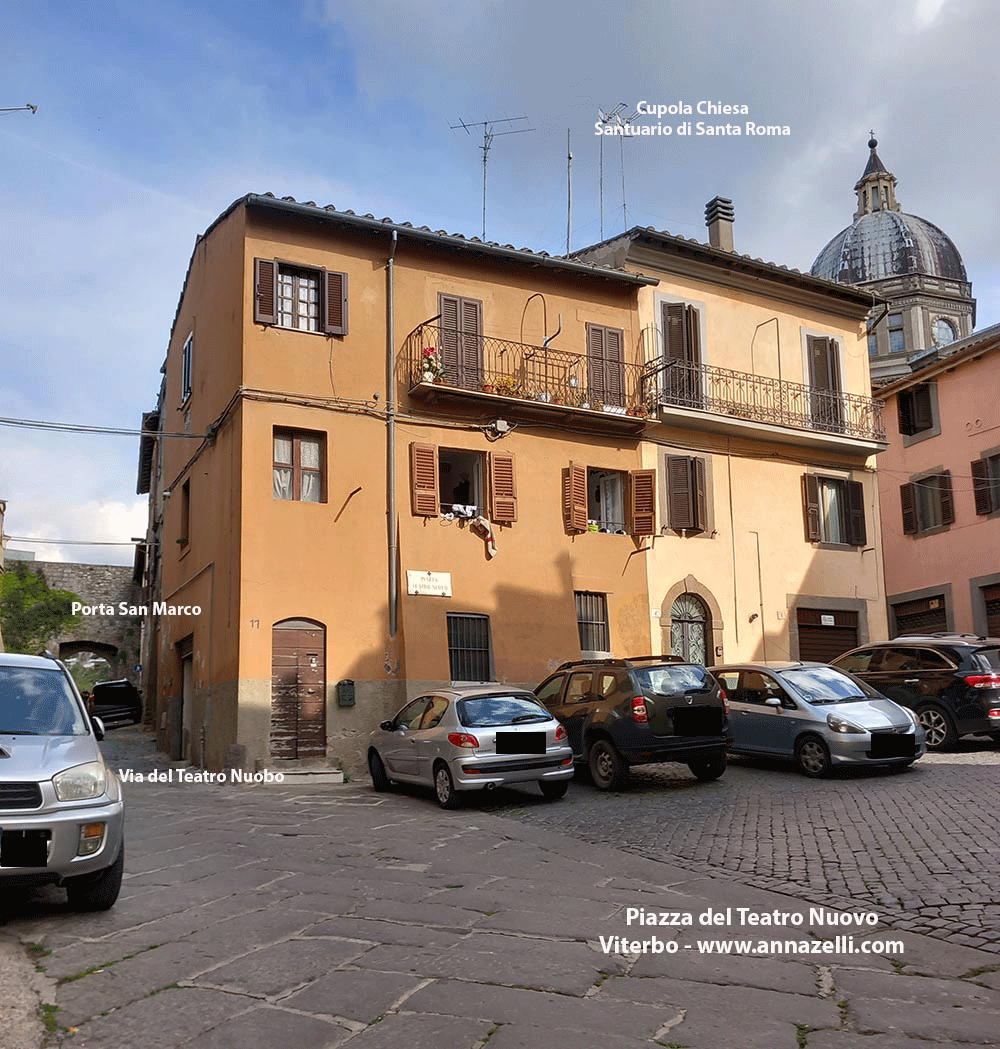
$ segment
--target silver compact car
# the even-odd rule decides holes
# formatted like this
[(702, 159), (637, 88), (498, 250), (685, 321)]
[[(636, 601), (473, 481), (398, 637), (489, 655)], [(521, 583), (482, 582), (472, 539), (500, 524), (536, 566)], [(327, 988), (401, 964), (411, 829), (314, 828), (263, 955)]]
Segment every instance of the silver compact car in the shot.
[(368, 764), (374, 790), (386, 791), (394, 781), (432, 786), (441, 807), (448, 809), (458, 807), (461, 792), (536, 781), (545, 799), (554, 800), (564, 797), (573, 774), (573, 756), (564, 727), (529, 692), (500, 685), (441, 688), (409, 702), (394, 718), (383, 722), (369, 737)]
[(81, 698), (64, 666), (54, 658), (0, 654), (0, 887), (56, 884), (65, 887), (71, 905), (81, 910), (104, 910), (115, 904), (121, 885), (124, 860), (122, 791), (115, 773), (106, 766), (98, 744), (104, 732), (99, 720), (88, 716)]
[(732, 750), (737, 753), (793, 758), (803, 773), (814, 778), (826, 775), (832, 767), (849, 764), (906, 768), (926, 752), (924, 731), (913, 713), (893, 702), (858, 679), (825, 664), (809, 662), (768, 662), (713, 667), (711, 671), (727, 694), (731, 704), (730, 729), (733, 739)]

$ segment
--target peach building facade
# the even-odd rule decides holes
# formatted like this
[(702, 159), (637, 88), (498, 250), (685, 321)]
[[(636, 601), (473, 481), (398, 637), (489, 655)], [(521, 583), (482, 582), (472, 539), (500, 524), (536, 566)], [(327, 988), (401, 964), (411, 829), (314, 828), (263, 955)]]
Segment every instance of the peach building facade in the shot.
[(420, 690), (450, 681), (499, 680), (531, 687), (562, 661), (600, 652), (624, 655), (669, 651), (705, 661), (793, 655), (885, 633), (872, 455), (882, 444), (878, 406), (867, 397), (868, 373), (860, 326), (871, 296), (705, 246), (635, 235), (619, 259), (614, 242), (568, 260), (265, 196), (248, 196), (223, 213), (196, 244), (171, 334), (158, 408), (145, 418), (139, 487), (151, 495), (147, 592), (163, 606), (150, 617), (144, 673), (161, 747), (211, 769), (319, 762), (361, 768), (367, 732)]

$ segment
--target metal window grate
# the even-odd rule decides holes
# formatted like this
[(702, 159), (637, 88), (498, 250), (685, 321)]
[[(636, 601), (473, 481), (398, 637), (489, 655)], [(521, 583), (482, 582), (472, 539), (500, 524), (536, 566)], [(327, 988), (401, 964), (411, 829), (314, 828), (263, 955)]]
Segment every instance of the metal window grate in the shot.
[(489, 682), (491, 675), (489, 617), (484, 615), (449, 614), (447, 618), (448, 641), (451, 681)]
[(610, 646), (606, 594), (591, 592), (575, 592), (576, 612), (578, 622), (581, 650), (586, 651), (609, 652)]

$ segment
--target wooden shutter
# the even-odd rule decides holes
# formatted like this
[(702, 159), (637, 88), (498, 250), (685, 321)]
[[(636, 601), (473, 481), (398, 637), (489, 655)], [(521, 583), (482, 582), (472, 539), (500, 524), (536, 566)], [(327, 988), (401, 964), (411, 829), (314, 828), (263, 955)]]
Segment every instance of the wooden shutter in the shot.
[(413, 443), (410, 445), (411, 457), (411, 485), (412, 511), (415, 516), (437, 517), (440, 511), (438, 477), (438, 446)]
[(955, 522), (954, 503), (950, 471), (945, 471), (938, 476), (938, 485), (942, 520), (942, 524), (947, 525)]
[(254, 322), (265, 324), (274, 324), (276, 320), (276, 300), (277, 264), (272, 260), (254, 259)]
[(490, 504), (492, 520), (497, 523), (512, 523), (517, 521), (517, 499), (514, 455), (494, 452), (489, 454)]
[(347, 274), (327, 271), (324, 274), (324, 330), (325, 334), (346, 335), (348, 330), (348, 299), (347, 295), (348, 283)]
[(915, 491), (912, 483), (907, 483), (900, 486), (903, 534), (915, 534), (918, 530), (915, 505)]
[(586, 328), (588, 372), (588, 397), (592, 407), (596, 401), (604, 401), (607, 396), (605, 366), (606, 329), (598, 325), (587, 323)]
[(458, 372), (459, 367), (460, 325), (460, 298), (453, 296), (441, 294), (439, 298), (440, 312), (441, 343), (440, 347), (441, 363), (446, 370), (453, 378)]
[(563, 474), (563, 510), (564, 524), (567, 532), (583, 532), (587, 530), (588, 515), (587, 510), (587, 470), (585, 466), (571, 462), (568, 468)]
[(629, 477), (630, 485), (629, 514), (627, 530), (632, 536), (647, 536), (655, 534), (655, 504), (656, 470), (639, 470), (630, 472)]
[(702, 531), (708, 530), (707, 500), (707, 492), (705, 460), (700, 457), (693, 460), (694, 468), (695, 507), (695, 529)]
[(695, 527), (691, 486), (691, 474), (690, 465), (691, 461), (688, 457), (668, 456), (667, 461), (668, 518), (669, 526), (675, 530), (689, 530)]
[(911, 433), (919, 433), (931, 429), (933, 425), (933, 417), (931, 400), (932, 396), (930, 384), (923, 384), (912, 391), (912, 428)]
[(975, 511), (977, 515), (989, 515), (993, 509), (992, 488), (986, 460), (981, 459), (971, 462), (971, 473), (973, 481), (973, 488), (975, 503)]
[(664, 303), (663, 310), (664, 355), (669, 360), (687, 360), (685, 337), (687, 329), (686, 320), (686, 305), (681, 303)]
[(624, 372), (624, 333), (621, 329), (605, 328), (605, 403), (620, 407), (625, 405)]
[(482, 382), (483, 359), (482, 332), (482, 304), (479, 300), (460, 299), (460, 313), (462, 334), (461, 341), (461, 373), (459, 379), (461, 385), (478, 390)]
[(805, 539), (810, 542), (819, 542), (822, 535), (821, 531), (818, 478), (814, 475), (806, 474), (802, 476), (803, 498), (803, 505), (805, 528)]
[(848, 543), (853, 546), (864, 547), (867, 541), (864, 490), (862, 482), (848, 481), (847, 486), (847, 517)]
[(699, 318), (697, 309), (690, 305), (684, 305), (685, 322), (686, 356), (688, 361), (692, 364), (699, 364), (701, 360), (700, 351)]

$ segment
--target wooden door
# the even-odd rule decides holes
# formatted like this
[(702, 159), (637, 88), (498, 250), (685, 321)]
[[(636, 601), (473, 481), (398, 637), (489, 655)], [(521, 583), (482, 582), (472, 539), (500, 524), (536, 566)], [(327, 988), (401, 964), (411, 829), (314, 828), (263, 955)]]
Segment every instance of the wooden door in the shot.
[(326, 719), (325, 630), (321, 625), (303, 620), (287, 620), (275, 625), (272, 632), (272, 693), (270, 755), (276, 759), (294, 759), (326, 757)]

